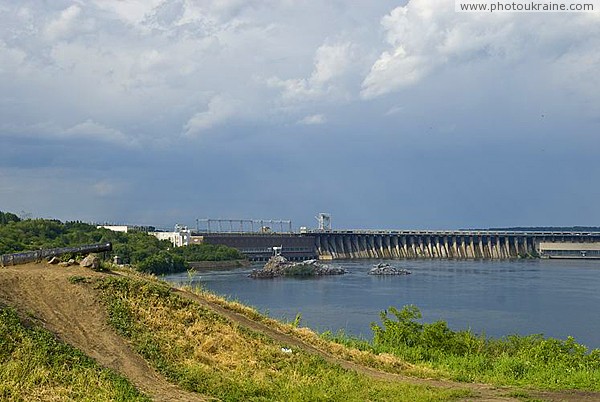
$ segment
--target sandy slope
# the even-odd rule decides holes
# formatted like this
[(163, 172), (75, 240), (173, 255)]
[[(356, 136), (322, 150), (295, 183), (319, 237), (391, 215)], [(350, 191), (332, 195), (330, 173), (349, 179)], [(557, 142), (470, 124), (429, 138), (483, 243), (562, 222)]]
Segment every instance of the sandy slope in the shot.
[[(100, 273), (76, 266), (66, 268), (41, 264), (27, 264), (22, 266), (0, 268), (0, 302), (14, 307), (39, 319), (45, 327), (64, 341), (78, 348), (101, 364), (122, 374), (141, 390), (157, 401), (197, 401), (209, 399), (185, 391), (169, 383), (135, 352), (125, 340), (114, 332), (107, 322), (106, 312), (96, 293), (89, 286), (75, 286), (68, 281), (69, 277), (76, 275), (88, 276), (117, 275)], [(375, 378), (407, 382), (438, 387), (472, 389), (478, 397), (477, 401), (505, 401), (516, 400), (505, 396), (509, 391), (483, 384), (468, 384), (445, 381), (420, 379), (381, 372), (355, 363), (340, 359), (314, 347), (292, 336), (281, 333), (262, 323), (253, 321), (242, 314), (231, 311), (194, 294), (173, 289), (179, 294), (215, 311), (242, 326), (270, 337), (284, 344), (300, 348), (310, 353), (317, 354), (331, 362)], [(600, 401), (600, 394), (583, 392), (540, 393), (528, 392), (531, 396), (550, 401)]]
[(129, 344), (109, 327), (105, 310), (95, 294), (86, 287), (75, 286), (68, 281), (68, 277), (75, 275), (95, 276), (100, 274), (77, 266), (65, 268), (43, 264), (30, 264), (0, 269), (0, 299), (6, 304), (11, 305), (39, 319), (47, 329), (56, 334), (61, 340), (74, 346), (96, 360), (103, 366), (108, 367), (124, 375), (139, 389), (157, 401), (201, 401), (206, 399), (195, 394), (183, 391), (168, 382), (131, 348)]

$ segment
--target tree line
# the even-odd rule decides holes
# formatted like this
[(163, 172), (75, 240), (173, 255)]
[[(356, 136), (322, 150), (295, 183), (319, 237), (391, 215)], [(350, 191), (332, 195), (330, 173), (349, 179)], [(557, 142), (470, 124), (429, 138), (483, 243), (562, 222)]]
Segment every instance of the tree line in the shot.
[(145, 272), (159, 274), (182, 272), (188, 269), (187, 262), (204, 261), (219, 261), (245, 259), (238, 250), (222, 245), (196, 244), (184, 247), (174, 247), (168, 240), (159, 240), (155, 237), (144, 232), (137, 231), (125, 233), (113, 231), (78, 221), (66, 222), (50, 219), (21, 219), (13, 213), (0, 211), (0, 254), (6, 254), (39, 249), (77, 246), (87, 244), (111, 242), (114, 250), (106, 256), (107, 259), (117, 255), (124, 264), (129, 264), (136, 269)]

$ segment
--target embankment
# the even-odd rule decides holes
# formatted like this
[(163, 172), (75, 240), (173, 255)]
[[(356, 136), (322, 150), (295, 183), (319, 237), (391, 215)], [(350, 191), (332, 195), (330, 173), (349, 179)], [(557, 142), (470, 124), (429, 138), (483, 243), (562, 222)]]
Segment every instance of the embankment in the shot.
[(247, 260), (232, 260), (228, 261), (206, 261), (188, 262), (189, 267), (196, 270), (219, 269), (225, 269), (241, 267), (246, 267), (250, 265), (250, 262)]

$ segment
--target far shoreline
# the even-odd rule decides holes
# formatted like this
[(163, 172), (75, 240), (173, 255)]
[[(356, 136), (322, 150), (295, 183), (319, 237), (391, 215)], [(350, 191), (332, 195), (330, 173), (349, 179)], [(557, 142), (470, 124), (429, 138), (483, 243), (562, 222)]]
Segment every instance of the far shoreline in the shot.
[(190, 269), (197, 270), (219, 269), (240, 268), (250, 266), (250, 261), (246, 260), (229, 260), (225, 261), (205, 261), (187, 262)]

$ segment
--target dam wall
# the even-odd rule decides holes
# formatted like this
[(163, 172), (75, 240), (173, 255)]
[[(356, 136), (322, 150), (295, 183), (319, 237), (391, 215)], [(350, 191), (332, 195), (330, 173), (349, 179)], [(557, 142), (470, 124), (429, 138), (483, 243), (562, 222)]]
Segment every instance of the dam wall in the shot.
[(319, 232), (315, 231), (311, 233), (315, 240), (315, 245), (319, 258), (327, 260), (348, 259), (466, 259), (504, 259), (538, 257), (540, 253), (540, 243), (591, 243), (600, 241), (600, 232), (512, 232), (490, 231), (335, 231)]
[(440, 231), (413, 230), (399, 231), (339, 230), (304, 230), (299, 233), (195, 233), (190, 243), (222, 244), (238, 249), (251, 261), (266, 261), (273, 253), (273, 247), (282, 247), (282, 255), (291, 260), (303, 260), (315, 258), (326, 260), (351, 259), (503, 259), (571, 256), (590, 258), (594, 256), (600, 258), (600, 251), (596, 250), (600, 241), (600, 232), (540, 232), (476, 230)]

